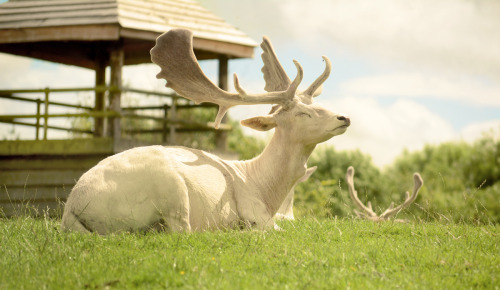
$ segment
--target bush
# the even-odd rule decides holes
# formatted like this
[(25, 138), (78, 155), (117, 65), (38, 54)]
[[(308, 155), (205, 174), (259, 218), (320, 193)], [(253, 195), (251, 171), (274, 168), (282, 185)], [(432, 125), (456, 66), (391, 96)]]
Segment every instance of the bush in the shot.
[(379, 170), (373, 164), (370, 156), (364, 154), (359, 151), (337, 151), (332, 147), (323, 147), (317, 149), (312, 155), (307, 166), (317, 166), (318, 168), (308, 181), (300, 184), (296, 187), (295, 204), (294, 210), (298, 216), (310, 214), (325, 216), (348, 216), (352, 211), (352, 206), (349, 198), (345, 181), (345, 174), (348, 167), (352, 165), (356, 168), (356, 184), (360, 197), (364, 202), (368, 192), (371, 199), (377, 200), (382, 197), (386, 189)]
[(337, 151), (332, 147), (320, 147), (313, 153), (309, 161), (309, 166), (318, 166), (317, 170), (308, 181), (297, 186), (295, 192), (295, 212), (296, 216), (311, 215), (344, 217), (351, 215), (355, 207), (349, 197), (345, 181), (345, 174), (348, 167), (352, 165), (356, 169), (355, 184), (360, 199), (366, 204), (368, 200), (372, 202), (374, 210), (379, 213), (386, 209), (393, 200), (397, 204), (404, 202), (404, 192), (413, 189), (413, 172), (419, 172), (424, 180), (424, 186), (414, 204), (401, 213), (400, 217), (428, 220), (439, 220), (479, 224), (500, 223), (500, 144), (499, 139), (489, 134), (472, 144), (464, 142), (450, 142), (437, 145), (428, 145), (423, 150), (411, 153), (405, 152), (389, 167), (383, 172), (373, 165), (371, 158), (358, 151)]
[(235, 153), (239, 154), (239, 159), (243, 160), (247, 160), (255, 157), (261, 153), (267, 143), (263, 140), (252, 136), (244, 135), (243, 131), (239, 122), (235, 121), (229, 121), (230, 125), (232, 126), (232, 130), (229, 132), (227, 142), (229, 151)]
[(420, 152), (410, 153), (406, 152), (398, 158), (392, 167), (387, 171), (386, 175), (396, 177), (392, 182), (409, 175), (415, 171), (421, 172), (425, 185), (417, 202), (421, 205), (420, 210), (412, 209), (412, 213), (420, 217), (440, 219), (449, 219), (454, 221), (480, 223), (500, 223), (500, 205), (498, 197), (500, 193), (500, 141), (492, 136), (485, 136), (472, 144), (461, 142), (452, 142), (431, 146), (427, 146)]

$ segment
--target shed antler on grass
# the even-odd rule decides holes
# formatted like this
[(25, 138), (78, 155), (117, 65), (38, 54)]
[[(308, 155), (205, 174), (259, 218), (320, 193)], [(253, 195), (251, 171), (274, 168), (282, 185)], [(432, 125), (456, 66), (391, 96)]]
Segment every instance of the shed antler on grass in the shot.
[[(347, 171), (346, 175), (346, 179), (348, 186), (349, 194), (351, 198), (355, 204), (361, 211), (355, 210), (354, 211), (359, 218), (367, 219), (374, 221), (385, 221), (390, 219), (391, 217), (410, 205), (417, 198), (419, 189), (423, 186), (423, 180), (419, 173), (414, 173), (413, 177), (414, 179), (414, 186), (412, 194), (410, 196), (409, 192), (406, 192), (405, 201), (397, 207), (394, 207), (394, 202), (392, 202), (388, 209), (384, 211), (381, 215), (377, 215), (372, 208), (371, 202), (368, 202), (368, 206), (366, 206), (359, 200), (357, 192), (354, 187), (354, 169), (351, 165)], [(395, 221), (405, 222), (405, 220), (397, 220)]]

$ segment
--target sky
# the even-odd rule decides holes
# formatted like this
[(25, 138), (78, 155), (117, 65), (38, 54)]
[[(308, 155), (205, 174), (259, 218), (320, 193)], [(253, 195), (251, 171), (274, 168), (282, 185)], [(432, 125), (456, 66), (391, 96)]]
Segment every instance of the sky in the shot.
[[(283, 66), (292, 79), (296, 72), (292, 60), (297, 59), (304, 68), (303, 88), (307, 87), (325, 68), (321, 55), (327, 55), (333, 63), (333, 71), (324, 85), (323, 93), (314, 100), (332, 111), (348, 115), (353, 122), (347, 132), (326, 142), (339, 150), (359, 150), (372, 156), (374, 163), (381, 167), (389, 164), (404, 150), (418, 150), (429, 144), (460, 140), (472, 142), (488, 131), (500, 138), (500, 17), (500, 1), (490, 0), (417, 0), (409, 1), (387, 0), (372, 1), (352, 0), (238, 0), (201, 0), (201, 4), (260, 43), (263, 34), (269, 37)], [(0, 54), (0, 88), (26, 88), (93, 86), (95, 73), (88, 70)], [(249, 92), (262, 92), (265, 84), (261, 72), (260, 47), (256, 47), (254, 59), (230, 61), (229, 74), (238, 73), (241, 85)], [(124, 71), (124, 84), (143, 89), (160, 89), (164, 85), (155, 78), (158, 68), (153, 65), (128, 66)], [(239, 120), (269, 113), (269, 106), (242, 106), (230, 109), (229, 116)], [(15, 110), (33, 110), (18, 107), (12, 102), (0, 101), (0, 115)], [(216, 72), (216, 62), (206, 62), (201, 64), (208, 76), (213, 77)], [(32, 139), (33, 129), (16, 127), (16, 135)], [(12, 127), (0, 124), (0, 136), (8, 135)], [(269, 133), (256, 132), (248, 129), (247, 133), (269, 138)]]

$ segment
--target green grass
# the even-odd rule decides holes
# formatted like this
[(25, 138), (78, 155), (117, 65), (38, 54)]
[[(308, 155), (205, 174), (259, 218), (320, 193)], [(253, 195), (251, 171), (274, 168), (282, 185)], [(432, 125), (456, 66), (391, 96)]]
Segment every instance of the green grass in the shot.
[(391, 222), (377, 223), (355, 220), (318, 220), (310, 218), (280, 224), (286, 230), (264, 232), (245, 230), (235, 230), (195, 233), (161, 233), (125, 234), (102, 236), (60, 232), (58, 220), (24, 218), (0, 219), (0, 289), (84, 289), (105, 288), (128, 289), (132, 288), (155, 289), (161, 288), (214, 289), (325, 289), (408, 288), (453, 289), (478, 288), (495, 289), (500, 287), (500, 225), (476, 226), (461, 224), (419, 223), (400, 224)]

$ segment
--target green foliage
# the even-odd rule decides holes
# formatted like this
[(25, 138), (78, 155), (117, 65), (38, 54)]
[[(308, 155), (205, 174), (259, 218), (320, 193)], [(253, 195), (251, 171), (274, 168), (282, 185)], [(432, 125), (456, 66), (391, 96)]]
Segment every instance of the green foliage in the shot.
[(450, 219), (455, 221), (479, 223), (500, 223), (500, 140), (492, 136), (485, 136), (472, 144), (461, 142), (454, 142), (426, 146), (423, 151), (411, 153), (405, 152), (387, 172), (386, 176), (393, 176), (392, 183), (403, 178), (403, 176), (409, 176), (414, 172), (420, 172), (424, 180), (425, 185), (417, 202), (421, 207), (420, 211), (412, 211), (416, 216), (440, 219)]
[[(163, 130), (165, 124), (161, 121), (144, 118), (136, 118), (126, 117), (121, 119), (122, 137), (127, 138), (154, 143), (164, 143), (162, 133), (138, 133), (133, 131), (144, 130)], [(202, 132), (187, 132), (189, 133), (176, 132), (176, 143), (188, 147), (207, 150), (213, 150), (215, 142), (215, 132), (204, 131)], [(215, 119), (217, 108), (202, 107), (191, 109), (183, 109), (181, 108), (176, 111), (176, 119), (186, 122), (186, 124), (192, 123), (205, 124), (211, 122)], [(94, 119), (87, 117), (76, 117), (70, 119), (71, 128), (85, 130), (92, 130), (94, 127)], [(122, 93), (122, 107), (140, 107), (141, 103), (139, 99), (136, 95), (129, 93)], [(134, 110), (126, 112), (138, 115), (145, 115), (163, 118), (164, 114), (163, 110)], [(75, 132), (70, 133), (71, 138), (87, 138), (92, 137), (91, 135)], [(85, 96), (79, 100), (82, 105), (91, 106), (91, 98)], [(189, 104), (190, 102), (183, 100), (180, 104)], [(161, 106), (162, 102), (156, 105)]]
[(353, 211), (349, 201), (345, 178), (346, 169), (351, 165), (356, 168), (356, 183), (361, 199), (365, 197), (365, 192), (372, 193), (371, 198), (377, 198), (383, 193), (384, 185), (380, 178), (381, 174), (379, 170), (374, 166), (370, 157), (358, 151), (337, 151), (332, 147), (320, 147), (314, 151), (308, 163), (308, 167), (317, 166), (318, 168), (308, 181), (300, 184), (296, 188), (295, 203), (294, 212), (299, 215), (310, 214), (322, 216), (346, 216)]
[[(94, 122), (93, 118), (85, 117), (72, 117), (67, 119), (70, 125), (69, 127), (73, 129), (82, 130), (86, 130), (91, 131), (94, 127)], [(81, 106), (86, 106), (90, 107), (94, 105), (92, 102), (94, 96), (84, 93), (86, 94), (77, 94), (78, 101), (77, 104)], [(89, 138), (93, 136), (85, 133), (75, 132), (68, 132), (69, 137), (74, 139)]]
[(487, 224), (500, 222), (500, 140), (489, 134), (472, 144), (464, 142), (451, 142), (438, 145), (428, 145), (423, 150), (411, 153), (405, 152), (388, 168), (382, 172), (372, 164), (370, 157), (357, 151), (345, 152), (337, 151), (331, 147), (317, 148), (310, 159), (309, 166), (318, 165), (318, 170), (307, 182), (296, 187), (295, 213), (299, 215), (308, 214), (345, 217), (351, 214), (354, 206), (349, 197), (345, 183), (345, 171), (351, 164), (356, 169), (355, 185), (361, 200), (366, 204), (368, 200), (372, 202), (375, 211), (381, 213), (393, 200), (396, 204), (404, 202), (404, 191), (411, 191), (413, 187), (412, 173), (419, 172), (424, 180), (424, 186), (415, 202), (411, 207), (400, 214), (401, 217), (429, 220), (448, 220), (458, 222)]
[(489, 187), (500, 181), (500, 136), (495, 140), (494, 135), (485, 135), (485, 136), (473, 144), (471, 150), (473, 152), (468, 159), (464, 160), (464, 177), (468, 186), (473, 187)]
[(305, 219), (280, 224), (284, 231), (274, 231), (230, 230), (194, 233), (171, 233), (155, 232), (101, 236), (59, 232), (59, 221), (47, 219), (18, 218), (0, 220), (0, 289), (136, 289), (184, 288), (189, 289), (355, 289), (456, 289), (493, 289), (500, 284), (500, 258), (498, 251), (500, 226), (474, 226), (461, 224), (415, 223), (410, 224), (380, 223), (343, 219)]
[[(414, 204), (408, 209), (400, 213), (401, 217), (429, 220), (452, 220), (456, 222), (477, 223), (500, 223), (500, 137), (489, 134), (472, 144), (464, 142), (450, 142), (437, 145), (428, 145), (420, 151), (403, 153), (391, 166), (382, 171), (373, 165), (371, 158), (358, 151), (339, 151), (327, 146), (318, 146), (309, 160), (308, 166), (319, 166), (317, 170), (308, 181), (297, 186), (295, 198), (295, 215), (300, 216), (306, 215), (347, 217), (351, 215), (354, 206), (349, 198), (345, 182), (345, 173), (348, 167), (353, 165), (356, 170), (355, 185), (360, 198), (365, 204), (370, 200), (375, 211), (379, 213), (386, 209), (393, 200), (397, 204), (404, 201), (404, 192), (411, 190), (413, 186), (412, 176), (414, 172), (419, 172), (424, 180), (424, 186)], [(267, 142), (259, 138), (245, 135), (237, 121), (227, 120), (234, 129), (226, 133), (229, 152), (237, 153), (240, 159), (250, 159), (261, 153)], [(199, 132), (186, 134), (178, 133), (177, 142), (184, 146), (206, 150), (215, 150), (216, 132)], [(205, 123), (215, 120), (216, 109), (199, 108), (188, 110), (178, 110), (177, 119)], [(160, 129), (164, 125), (160, 122), (141, 119), (122, 119), (123, 128)], [(142, 140), (161, 143), (161, 135), (141, 134), (133, 136)], [(90, 128), (92, 124), (91, 119), (74, 119), (73, 127)], [(124, 103), (135, 106), (137, 101), (124, 94)]]
[[(210, 132), (207, 131), (203, 132), (176, 133), (176, 138), (177, 144), (188, 147), (193, 148), (205, 150), (213, 150), (215, 147), (216, 132)], [(217, 113), (217, 108), (198, 108), (186, 110), (179, 110), (177, 113), (177, 119), (190, 122), (195, 122), (201, 124), (205, 124), (214, 121)]]
[[(240, 159), (250, 159), (258, 155), (265, 146), (266, 142), (259, 138), (245, 135), (242, 130), (239, 122), (231, 120), (227, 115), (227, 123), (231, 125), (233, 129), (226, 133), (221, 134), (227, 134), (227, 146), (230, 152), (237, 153)], [(161, 134), (140, 134), (127, 132), (131, 129), (136, 130), (146, 130), (163, 129), (164, 124), (155, 120), (151, 120), (139, 118), (125, 118), (121, 119), (122, 133), (123, 138), (132, 138), (136, 140), (163, 143)], [(220, 132), (202, 131), (204, 132), (190, 132), (186, 133), (176, 132), (176, 143), (183, 146), (211, 151), (215, 149), (216, 137)], [(176, 113), (176, 119), (181, 120), (187, 123), (192, 122), (204, 124), (214, 121), (217, 113), (217, 108), (200, 107), (192, 109), (178, 109)], [(70, 123), (72, 128), (84, 130), (91, 130), (94, 126), (93, 118), (81, 117), (70, 118)], [(122, 105), (125, 107), (136, 107), (140, 105), (139, 100), (130, 94), (124, 93), (122, 96)], [(160, 117), (157, 110), (143, 110), (139, 113)], [(91, 135), (73, 132), (69, 134), (73, 138), (80, 138), (91, 137)], [(90, 106), (90, 99), (87, 95), (79, 100), (82, 105)]]
[(258, 155), (262, 152), (266, 144), (265, 140), (251, 136), (246, 135), (244, 134), (240, 124), (236, 121), (231, 121), (229, 122), (232, 127), (232, 129), (229, 133), (227, 141), (229, 151), (239, 154), (239, 159), (244, 160), (252, 159)]

